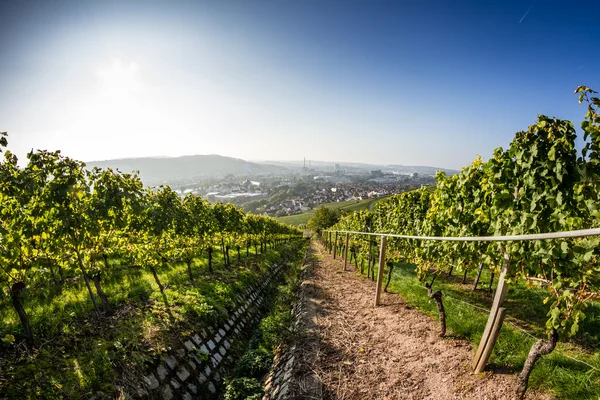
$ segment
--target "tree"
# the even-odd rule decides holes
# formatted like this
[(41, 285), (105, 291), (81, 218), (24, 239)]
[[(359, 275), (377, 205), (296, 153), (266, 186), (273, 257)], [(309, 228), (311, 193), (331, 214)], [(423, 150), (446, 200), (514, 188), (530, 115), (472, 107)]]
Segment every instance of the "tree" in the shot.
[(315, 212), (315, 213), (308, 223), (309, 228), (315, 232), (320, 233), (324, 229), (326, 229), (334, 225), (338, 222), (340, 218), (340, 214), (338, 210), (333, 210), (328, 208), (324, 206), (320, 206)]

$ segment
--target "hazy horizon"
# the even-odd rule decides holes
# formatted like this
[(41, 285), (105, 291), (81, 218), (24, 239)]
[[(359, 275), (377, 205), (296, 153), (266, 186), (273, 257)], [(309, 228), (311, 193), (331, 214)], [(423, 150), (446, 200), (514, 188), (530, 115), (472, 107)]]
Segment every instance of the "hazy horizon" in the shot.
[[(143, 158), (154, 159), (177, 158), (185, 157), (206, 156), (214, 156), (238, 159), (244, 161), (252, 163), (267, 164), (271, 163), (294, 164), (300, 165), (305, 161), (302, 159), (292, 159), (288, 160), (276, 159), (243, 159), (220, 154), (184, 154), (177, 156), (169, 156), (161, 155), (155, 156), (125, 157), (113, 159), (80, 160), (86, 163), (97, 163), (130, 159), (139, 159)], [(310, 163), (317, 164), (329, 164), (352, 165), (356, 164), (365, 165), (372, 165), (379, 166), (394, 165), (410, 167), (433, 167), (452, 170), (454, 168), (449, 168), (443, 165), (426, 165), (404, 164), (400, 164), (388, 163), (384, 164), (380, 163), (368, 163), (352, 161), (332, 160), (309, 160), (305, 160), (307, 167)]]
[(452, 5), (439, 1), (415, 2), (374, 1), (370, 2), (323, 1), (172, 2), (138, 1), (102, 2), (9, 0), (0, 3), (0, 89), (0, 131), (9, 131), (9, 147), (22, 159), (30, 149), (58, 149), (72, 158), (96, 161), (109, 159), (214, 154), (241, 159), (283, 161), (348, 159), (343, 163), (390, 164), (440, 167), (459, 170), (480, 154), (487, 158), (497, 146), (507, 147), (516, 132), (527, 128), (541, 114), (572, 120), (577, 129), (585, 111), (571, 92), (581, 83), (599, 89), (597, 39), (600, 29), (590, 4), (579, 3), (515, 1), (478, 2), (467, 1)]

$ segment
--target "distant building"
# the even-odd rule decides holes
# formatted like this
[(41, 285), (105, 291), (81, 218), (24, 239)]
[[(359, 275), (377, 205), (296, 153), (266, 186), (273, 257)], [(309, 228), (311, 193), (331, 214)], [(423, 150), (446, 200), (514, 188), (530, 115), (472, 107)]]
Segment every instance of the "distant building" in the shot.
[(352, 181), (349, 177), (341, 176), (316, 176), (312, 179), (315, 181), (323, 181), (331, 183), (350, 182)]
[(246, 192), (244, 193), (240, 193), (218, 194), (213, 194), (209, 197), (212, 194), (207, 195), (207, 198), (212, 201), (218, 201), (226, 203), (230, 202), (232, 203), (236, 203), (240, 204), (252, 200), (256, 200), (268, 197), (267, 193), (250, 193)]
[(256, 181), (245, 180), (241, 185), (245, 188), (247, 189), (250, 186), (254, 186), (258, 187), (260, 186), (260, 182)]
[(381, 170), (372, 170), (371, 173), (371, 177), (374, 178), (378, 178), (383, 177), (383, 174)]
[(215, 201), (215, 197), (217, 194), (218, 196), (220, 192), (210, 192), (205, 195), (205, 196), (210, 202), (214, 202)]

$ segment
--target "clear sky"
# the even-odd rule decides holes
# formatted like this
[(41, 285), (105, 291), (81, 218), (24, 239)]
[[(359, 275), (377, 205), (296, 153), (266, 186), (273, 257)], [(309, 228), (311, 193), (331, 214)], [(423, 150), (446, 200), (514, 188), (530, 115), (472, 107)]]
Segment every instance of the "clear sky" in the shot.
[(257, 1), (29, 1), (1, 0), (0, 9), (0, 130), (9, 132), (9, 145), (21, 158), (30, 148), (61, 149), (65, 155), (88, 161), (127, 157), (197, 154), (217, 154), (253, 160), (326, 160), (461, 168), (480, 154), (487, 158), (497, 146), (507, 146), (516, 131), (527, 128), (540, 113), (571, 120), (578, 126), (584, 112), (572, 91), (581, 83), (600, 90), (600, 3), (593, 1), (400, 1), (299, 0)]

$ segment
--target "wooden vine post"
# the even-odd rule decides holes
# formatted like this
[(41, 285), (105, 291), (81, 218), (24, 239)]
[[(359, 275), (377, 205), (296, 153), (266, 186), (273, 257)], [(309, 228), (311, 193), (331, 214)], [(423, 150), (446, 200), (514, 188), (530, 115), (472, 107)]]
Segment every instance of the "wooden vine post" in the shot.
[(335, 238), (333, 246), (333, 258), (335, 261), (336, 257), (337, 250), (338, 238), (338, 233), (339, 232), (335, 231)]
[(367, 277), (370, 278), (371, 270), (372, 250), (373, 244), (373, 240), (371, 236), (368, 236), (369, 244), (368, 252), (368, 256), (367, 263), (368, 261), (367, 273)]
[(505, 281), (505, 277), (508, 270), (509, 258), (508, 254), (504, 252), (504, 258), (496, 292), (487, 323), (482, 337), (474, 357), (472, 365), (475, 373), (479, 373), (484, 370), (494, 347), (502, 325), (505, 315), (505, 309), (500, 307), (504, 300), (507, 290), (507, 285)]
[(378, 275), (377, 280), (375, 299), (375, 306), (379, 306), (382, 287), (383, 276), (384, 268), (386, 260), (385, 261), (386, 245), (386, 236), (382, 236), (379, 257)]
[(330, 232), (330, 238), (329, 236), (330, 244), (329, 251), (331, 255), (333, 252), (333, 248), (334, 244), (333, 239), (334, 235), (333, 232)]
[(344, 252), (344, 271), (346, 271), (348, 258), (349, 237), (349, 233), (346, 233), (345, 243)]
[(332, 244), (331, 239), (332, 234), (331, 231), (328, 231), (328, 250), (331, 255)]

